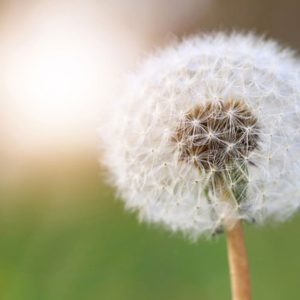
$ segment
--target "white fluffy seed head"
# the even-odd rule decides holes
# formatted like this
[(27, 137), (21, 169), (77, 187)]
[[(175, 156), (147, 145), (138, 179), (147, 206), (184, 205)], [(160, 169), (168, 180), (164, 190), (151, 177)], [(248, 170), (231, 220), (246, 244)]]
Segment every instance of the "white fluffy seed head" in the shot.
[(111, 181), (118, 189), (128, 208), (137, 211), (141, 220), (161, 223), (173, 231), (182, 231), (195, 239), (202, 234), (210, 235), (240, 219), (262, 223), (269, 218), (281, 222), (293, 214), (300, 205), (300, 70), (298, 61), (289, 50), (281, 48), (277, 43), (251, 35), (215, 33), (217, 34), (196, 36), (164, 50), (149, 59), (130, 77), (126, 92), (114, 105), (108, 114), (109, 118), (100, 133), (103, 150), (103, 163), (110, 169)]

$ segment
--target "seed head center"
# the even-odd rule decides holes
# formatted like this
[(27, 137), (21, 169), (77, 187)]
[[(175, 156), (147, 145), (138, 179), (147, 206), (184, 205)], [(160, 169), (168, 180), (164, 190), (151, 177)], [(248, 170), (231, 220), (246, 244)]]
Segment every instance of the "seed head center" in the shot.
[(230, 99), (225, 101), (220, 101), (208, 102), (202, 105), (198, 105), (189, 110), (181, 121), (173, 135), (172, 139), (180, 145), (179, 154), (179, 160), (188, 161), (192, 161), (200, 168), (206, 170), (221, 170), (227, 167), (227, 165), (235, 161), (248, 162), (249, 153), (258, 148), (259, 138), (259, 128), (256, 117), (244, 101)]

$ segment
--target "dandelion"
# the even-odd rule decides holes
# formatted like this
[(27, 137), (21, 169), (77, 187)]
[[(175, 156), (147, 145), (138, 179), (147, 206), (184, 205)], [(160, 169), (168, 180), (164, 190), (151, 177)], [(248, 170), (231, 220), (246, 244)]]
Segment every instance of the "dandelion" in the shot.
[(181, 231), (193, 239), (203, 235), (210, 236), (226, 231), (232, 282), (232, 293), (235, 300), (250, 300), (250, 292), (246, 254), (240, 221), (261, 224), (268, 220), (284, 221), (296, 211), (300, 204), (300, 90), (299, 63), (290, 50), (282, 48), (275, 42), (251, 35), (217, 33), (194, 37), (161, 51), (146, 61), (130, 79), (124, 96), (115, 105), (109, 116), (108, 126), (101, 134), (104, 153), (103, 161), (110, 171), (112, 183), (116, 186), (128, 209), (136, 211), (141, 220), (160, 223), (172, 231)]

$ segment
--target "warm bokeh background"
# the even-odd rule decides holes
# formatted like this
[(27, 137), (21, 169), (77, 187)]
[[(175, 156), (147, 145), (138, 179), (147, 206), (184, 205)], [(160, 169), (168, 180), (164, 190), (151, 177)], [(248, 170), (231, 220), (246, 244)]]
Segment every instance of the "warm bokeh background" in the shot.
[[(255, 30), (300, 50), (299, 17), (300, 2), (296, 0), (275, 1), (271, 0), (113, 0), (109, 1), (81, 0), (0, 0), (0, 242), (0, 299), (9, 300), (130, 300), (175, 300), (198, 299), (204, 300), (229, 299), (230, 295), (224, 236), (211, 241), (202, 240), (195, 244), (157, 228), (138, 223), (134, 216), (123, 211), (122, 203), (114, 199), (113, 191), (105, 185), (98, 162), (97, 127), (101, 120), (102, 108), (113, 99), (122, 83), (122, 76), (133, 68), (145, 54), (181, 36), (198, 31), (225, 29)], [(254, 299), (296, 300), (300, 298), (299, 284), (300, 272), (300, 218), (299, 214), (287, 223), (263, 228), (246, 227), (246, 237), (250, 260)]]

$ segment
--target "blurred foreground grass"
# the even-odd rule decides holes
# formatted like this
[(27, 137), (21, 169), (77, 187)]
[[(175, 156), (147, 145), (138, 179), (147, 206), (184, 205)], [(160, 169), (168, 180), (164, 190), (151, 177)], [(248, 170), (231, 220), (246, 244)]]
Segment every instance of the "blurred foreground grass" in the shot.
[[(128, 300), (185, 300), (190, 299), (213, 300), (230, 299), (230, 295), (225, 240), (223, 236), (211, 241), (201, 240), (195, 244), (185, 240), (179, 235), (173, 235), (155, 227), (138, 223), (134, 215), (124, 212), (122, 205), (119, 201), (114, 200), (113, 191), (102, 184), (96, 166), (89, 168), (78, 169), (74, 180), (63, 182), (64, 175), (58, 167), (56, 174), (49, 177), (36, 174), (34, 178), (13, 189), (3, 188), (1, 194), (2, 200), (0, 215), (0, 299), (9, 300)], [(252, 283), (254, 295), (253, 299), (260, 300), (270, 299), (275, 300), (289, 299), (296, 300), (300, 298), (299, 284), (300, 272), (300, 234), (300, 219), (299, 214), (290, 221), (275, 228), (271, 226), (263, 228), (246, 227), (246, 238), (251, 266)]]

